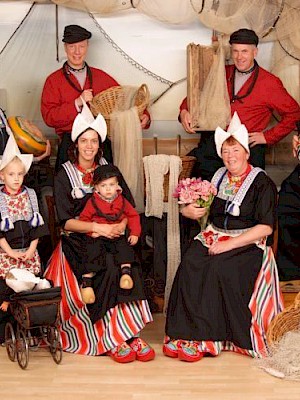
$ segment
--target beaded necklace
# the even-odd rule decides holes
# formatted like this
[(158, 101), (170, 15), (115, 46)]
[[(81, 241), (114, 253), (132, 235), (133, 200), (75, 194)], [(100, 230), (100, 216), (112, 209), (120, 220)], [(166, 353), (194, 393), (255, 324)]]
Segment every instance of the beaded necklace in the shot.
[[(71, 72), (69, 70), (69, 66), (67, 62), (67, 61), (63, 64), (62, 71), (63, 69), (63, 73), (67, 81), (76, 91), (80, 93), (82, 92), (82, 88), (75, 84), (70, 77)], [(88, 88), (92, 88), (93, 87), (93, 83), (92, 74), (91, 70), (87, 63), (85, 63), (85, 66), (87, 70), (87, 76), (89, 81), (89, 85)]]
[(91, 168), (85, 169), (82, 167), (77, 163), (76, 162), (75, 167), (83, 174), (82, 178), (82, 182), (86, 185), (91, 186), (94, 171), (97, 165), (94, 163)]
[(245, 179), (251, 170), (252, 169), (250, 164), (248, 164), (246, 171), (241, 175), (237, 176), (233, 176), (228, 170), (227, 176), (228, 174), (228, 183), (225, 185), (224, 190), (224, 194), (228, 196), (231, 196), (236, 194), (243, 183)]
[(86, 62), (84, 62), (83, 65), (84, 66), (78, 69), (71, 67), (67, 62), (67, 66), (69, 70), (76, 73), (77, 72), (82, 72), (86, 67)]

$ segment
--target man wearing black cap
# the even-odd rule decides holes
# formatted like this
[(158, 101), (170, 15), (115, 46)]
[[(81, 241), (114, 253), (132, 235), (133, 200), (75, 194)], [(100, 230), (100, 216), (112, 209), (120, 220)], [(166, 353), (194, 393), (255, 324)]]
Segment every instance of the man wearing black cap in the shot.
[[(88, 41), (93, 35), (83, 27), (76, 25), (69, 25), (65, 27), (63, 39), (67, 60), (61, 68), (48, 76), (44, 85), (41, 101), (41, 112), (44, 120), (47, 125), (54, 128), (60, 139), (58, 150), (56, 165), (56, 170), (58, 170), (62, 164), (68, 160), (68, 149), (72, 142), (70, 135), (73, 122), (76, 116), (81, 110), (83, 104), (82, 99), (87, 103), (91, 101), (93, 96), (111, 87), (119, 85), (117, 81), (100, 69), (89, 67), (85, 60), (88, 48)], [(104, 143), (104, 156), (111, 162), (111, 150), (108, 138)], [(150, 122), (150, 116), (146, 111), (141, 120), (141, 124), (142, 128), (148, 127)]]
[[(251, 148), (250, 164), (265, 168), (265, 144), (271, 145), (276, 143), (295, 129), (295, 122), (300, 119), (300, 109), (298, 104), (287, 92), (279, 78), (258, 66), (255, 58), (258, 51), (257, 47), (259, 40), (255, 32), (248, 29), (241, 29), (232, 33), (230, 37), (231, 53), (234, 64), (226, 67), (227, 86), (231, 104), (231, 114), (237, 111), (242, 123), (246, 126), (249, 133), (249, 144)], [(193, 153), (197, 158), (197, 171), (204, 179), (211, 179), (216, 169), (221, 166), (221, 162), (217, 155), (212, 132), (201, 132), (201, 139), (197, 149)], [(185, 130), (190, 133), (196, 132), (191, 126), (191, 117), (188, 111), (186, 98), (180, 106), (180, 114), (179, 118)], [(274, 126), (268, 129), (267, 128), (274, 111), (279, 115), (280, 121)]]

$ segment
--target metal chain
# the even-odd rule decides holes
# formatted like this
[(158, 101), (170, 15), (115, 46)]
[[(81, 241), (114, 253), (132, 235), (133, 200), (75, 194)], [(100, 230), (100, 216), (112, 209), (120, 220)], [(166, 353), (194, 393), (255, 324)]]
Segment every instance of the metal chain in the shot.
[(154, 73), (140, 64), (131, 57), (115, 43), (112, 39), (104, 30), (91, 12), (87, 12), (92, 19), (97, 27), (105, 38), (112, 46), (115, 50), (121, 54), (124, 59), (137, 69), (158, 81), (169, 86), (170, 87), (172, 87), (177, 82), (172, 82)]

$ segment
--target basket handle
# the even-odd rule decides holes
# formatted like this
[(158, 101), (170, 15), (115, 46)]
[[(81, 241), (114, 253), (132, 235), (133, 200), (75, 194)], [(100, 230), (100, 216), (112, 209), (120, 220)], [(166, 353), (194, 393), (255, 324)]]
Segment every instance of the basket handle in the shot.
[(300, 308), (300, 291), (296, 296), (294, 300), (294, 306), (298, 308), (299, 306)]
[(145, 92), (145, 96), (148, 100), (150, 95), (150, 94), (148, 86), (146, 84), (142, 84), (138, 90), (138, 91), (142, 91)]

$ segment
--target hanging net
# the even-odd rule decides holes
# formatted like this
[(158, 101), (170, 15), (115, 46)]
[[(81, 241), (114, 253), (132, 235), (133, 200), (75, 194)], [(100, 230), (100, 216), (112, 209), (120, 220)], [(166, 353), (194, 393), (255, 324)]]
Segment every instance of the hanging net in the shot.
[(299, 89), (300, 81), (300, 72), (299, 68), (300, 62), (300, 26), (299, 22), (300, 18), (300, 4), (298, 0), (285, 0), (282, 12), (274, 28), (275, 40), (272, 57), (272, 64), (271, 71), (282, 80), (289, 93), (300, 103), (300, 93)]
[(300, 23), (299, 25), (300, 17), (300, 4), (299, 0), (285, 0), (283, 10), (275, 26), (276, 34), (277, 39), (280, 45), (287, 54), (298, 61), (300, 61)]
[(230, 35), (234, 31), (243, 28), (253, 29), (260, 38), (269, 31), (278, 17), (281, 8), (282, 0), (228, 0), (224, 1), (216, 0), (191, 0), (191, 3), (198, 14), (199, 20), (205, 25), (222, 33)]
[(190, 22), (196, 19), (196, 14), (189, 0), (133, 0), (132, 3), (135, 8), (139, 11), (145, 14), (162, 22), (176, 24), (181, 24)]
[(137, 107), (134, 104), (137, 88), (126, 86), (122, 87), (124, 95), (117, 100), (110, 117), (110, 131), (114, 163), (121, 171), (131, 191), (136, 203), (136, 208), (139, 213), (144, 212), (144, 190), (143, 167), (142, 131)]
[(200, 94), (200, 96), (198, 127), (202, 130), (215, 130), (218, 126), (224, 129), (229, 124), (231, 116), (230, 101), (227, 88), (225, 69), (225, 53), (222, 39), (220, 37), (218, 49), (213, 57), (213, 62), (207, 77), (205, 80), (203, 88)]
[(102, 1), (96, 0), (52, 0), (52, 2), (58, 5), (71, 8), (80, 10), (85, 11), (88, 9), (90, 12), (102, 14), (106, 14), (115, 13), (123, 10), (130, 9), (132, 6), (130, 1), (110, 0), (100, 0)]

